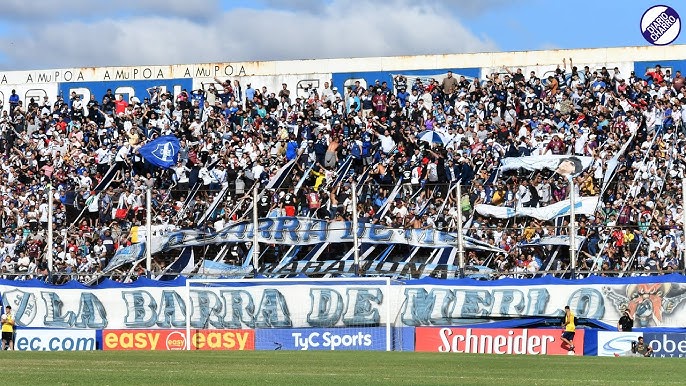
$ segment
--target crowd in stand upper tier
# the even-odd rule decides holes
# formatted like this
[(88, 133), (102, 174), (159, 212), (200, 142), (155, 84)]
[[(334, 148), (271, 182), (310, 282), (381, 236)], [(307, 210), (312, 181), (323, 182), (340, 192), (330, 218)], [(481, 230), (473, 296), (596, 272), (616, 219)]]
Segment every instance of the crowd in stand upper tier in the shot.
[[(566, 179), (547, 170), (497, 172), (501, 158), (549, 154), (593, 157), (592, 165), (573, 180), (577, 196), (602, 196), (594, 216), (578, 216), (578, 234), (583, 236), (577, 269), (597, 269), (603, 274), (629, 269), (658, 273), (679, 269), (683, 251), (681, 181), (684, 176), (686, 138), (683, 129), (684, 78), (679, 71), (662, 70), (659, 65), (645, 73), (622, 74), (618, 69), (576, 68), (569, 58), (548, 79), (513, 68), (480, 80), (453, 74), (429, 82), (400, 76), (383, 82), (339, 88), (325, 82), (323, 88), (307, 90), (308, 96), (296, 99), (286, 84), (279, 91), (230, 79), (216, 79), (199, 90), (185, 90), (176, 96), (150, 88), (148, 97), (126, 99), (111, 92), (82, 100), (75, 94), (53, 99), (23, 100), (13, 93), (1, 114), (0, 203), (0, 253), (2, 274), (47, 277), (48, 185), (54, 186), (54, 272), (98, 274), (118, 249), (131, 244), (129, 228), (144, 224), (145, 190), (152, 188), (153, 223), (194, 228), (217, 193), (228, 184), (229, 195), (203, 226), (218, 229), (251, 215), (250, 190), (256, 182), (263, 188), (281, 166), (296, 158), (296, 167), (280, 187), (264, 196), (258, 204), (260, 217), (306, 215), (329, 220), (351, 219), (352, 183), (358, 181), (360, 220), (401, 228), (433, 228), (454, 231), (458, 210), (465, 216), (467, 235), (503, 249), (506, 253), (468, 252), (467, 264), (484, 265), (513, 276), (524, 276), (540, 269), (553, 247), (521, 246), (547, 236), (568, 233), (567, 221), (539, 221), (527, 218), (503, 220), (476, 215), (474, 208), (478, 203), (512, 207), (543, 207), (568, 198), (571, 189)], [(152, 138), (174, 133), (181, 141), (178, 165), (165, 171), (147, 164), (136, 150)], [(114, 163), (121, 168), (108, 188), (95, 194), (94, 189)], [(610, 180), (604, 180), (609, 161), (631, 140)], [(334, 185), (338, 168), (350, 156), (354, 160), (349, 175)], [(441, 141), (425, 140), (417, 134), (427, 131), (440, 133)], [(569, 259), (558, 257), (552, 269), (568, 269)], [(184, 207), (190, 189), (201, 183), (199, 193)], [(391, 201), (387, 198), (400, 179), (403, 187)], [(156, 256), (155, 269), (162, 269), (170, 261)], [(460, 182), (464, 196), (459, 198), (451, 187)], [(129, 209), (124, 216), (115, 216), (117, 209)]]

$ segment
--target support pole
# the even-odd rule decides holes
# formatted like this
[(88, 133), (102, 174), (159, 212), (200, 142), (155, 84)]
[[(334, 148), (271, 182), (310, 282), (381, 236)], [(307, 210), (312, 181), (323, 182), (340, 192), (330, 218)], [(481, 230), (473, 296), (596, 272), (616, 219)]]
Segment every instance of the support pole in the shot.
[(570, 260), (572, 280), (576, 278), (577, 253), (576, 248), (576, 235), (575, 212), (575, 192), (574, 181), (572, 176), (568, 176), (569, 180), (570, 194), (570, 221), (569, 226), (570, 254)]
[(682, 180), (682, 209), (683, 207), (682, 214), (682, 230), (684, 239), (682, 243), (682, 252), (683, 254), (681, 258), (680, 264), (680, 268), (686, 272), (686, 175)]
[(48, 194), (47, 201), (48, 209), (47, 234), (47, 238), (46, 259), (48, 267), (48, 271), (51, 272), (53, 271), (53, 198), (54, 192), (53, 188), (51, 184), (49, 184), (48, 189)]
[(352, 181), (352, 222), (353, 242), (354, 264), (354, 269), (355, 276), (360, 276), (359, 263), (359, 250), (358, 227), (358, 214), (357, 205), (358, 201), (357, 196), (357, 187), (356, 182)]
[(457, 250), (458, 258), (459, 270), (458, 274), (459, 278), (464, 278), (465, 257), (464, 254), (463, 226), (462, 207), (461, 203), (462, 199), (461, 184), (460, 186), (461, 181), (459, 181), (456, 188), (457, 192), (457, 199), (458, 203), (457, 218), (456, 220), (457, 224)]
[(149, 187), (146, 191), (146, 249), (146, 274), (149, 279), (151, 277), (152, 261), (151, 255), (152, 247), (152, 227), (151, 194), (151, 190)]
[(256, 276), (259, 270), (259, 262), (260, 250), (258, 240), (258, 189), (258, 184), (256, 183), (253, 187), (253, 210), (252, 215), (253, 219), (253, 253), (252, 257), (253, 261), (253, 275)]

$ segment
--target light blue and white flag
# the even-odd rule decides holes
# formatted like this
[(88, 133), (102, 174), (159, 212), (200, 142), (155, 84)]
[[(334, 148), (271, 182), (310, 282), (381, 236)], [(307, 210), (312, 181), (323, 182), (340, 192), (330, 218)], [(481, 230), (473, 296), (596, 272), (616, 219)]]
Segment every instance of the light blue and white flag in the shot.
[(134, 263), (144, 258), (146, 243), (142, 242), (140, 243), (132, 244), (131, 246), (125, 247), (115, 252), (115, 254), (103, 271), (104, 272), (109, 272), (118, 268), (119, 267), (128, 263)]
[[(475, 211), (484, 216), (493, 217), (501, 219), (505, 219), (515, 217), (532, 217), (537, 219), (547, 221), (562, 216), (568, 216), (571, 208), (570, 200), (564, 200), (544, 207), (532, 208), (525, 207), (517, 208), (480, 204), (475, 206)], [(575, 210), (577, 215), (590, 215), (594, 214), (599, 198), (597, 195), (592, 197), (581, 197), (575, 201)]]

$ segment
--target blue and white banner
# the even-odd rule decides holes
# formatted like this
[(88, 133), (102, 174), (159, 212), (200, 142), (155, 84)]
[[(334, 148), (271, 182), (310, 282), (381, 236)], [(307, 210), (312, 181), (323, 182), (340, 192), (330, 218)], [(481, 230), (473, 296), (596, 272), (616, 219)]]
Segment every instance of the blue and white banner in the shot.
[(252, 273), (252, 266), (247, 267), (231, 265), (220, 262), (216, 262), (211, 260), (204, 260), (198, 272), (198, 277), (216, 277), (220, 276), (224, 278), (242, 278)]
[[(521, 246), (526, 246), (547, 245), (560, 246), (564, 245), (569, 246), (570, 244), (570, 237), (567, 235), (555, 235), (553, 236), (547, 236), (536, 239), (529, 241), (525, 241), (518, 244)], [(576, 238), (576, 245), (580, 248), (582, 244), (585, 240), (585, 236), (577, 235)]]
[[(503, 158), (502, 157), (500, 170), (503, 172), (510, 170), (516, 170), (520, 168), (531, 171), (534, 171), (546, 169), (555, 171), (563, 160), (566, 160), (573, 157), (565, 155), (540, 155), (536, 156), (511, 157)], [(593, 157), (573, 156), (581, 162), (582, 168), (584, 171), (590, 166), (593, 160)]]
[(141, 242), (123, 248), (115, 252), (114, 256), (113, 256), (108, 265), (104, 268), (103, 272), (109, 272), (116, 269), (121, 266), (128, 263), (133, 263), (143, 258), (145, 253), (146, 244), (145, 242)]
[(172, 167), (177, 163), (180, 146), (179, 139), (173, 135), (167, 135), (165, 136), (161, 136), (147, 143), (138, 150), (141, 156), (150, 163), (161, 168), (167, 169)]
[[(456, 278), (458, 271), (458, 267), (452, 264), (405, 261), (387, 262), (381, 261), (361, 260), (359, 270), (367, 275), (392, 277), (397, 278), (419, 278), (430, 277), (448, 279)], [(265, 275), (285, 276), (302, 273), (309, 275), (329, 274), (334, 275), (354, 275), (356, 271), (353, 260), (301, 260), (272, 267), (268, 266), (262, 267), (261, 273)], [(477, 278), (489, 278), (493, 270), (485, 267), (480, 269), (475, 266), (470, 266), (470, 271), (466, 276)], [(236, 270), (240, 272), (241, 267), (236, 266), (234, 271), (218, 272), (221, 276), (230, 277), (236, 277)]]
[[(58, 286), (48, 285), (38, 280), (24, 281), (0, 280), (0, 292), (3, 304), (12, 306), (17, 327), (112, 329), (155, 329), (184, 328), (188, 314), (192, 328), (233, 329), (353, 328), (385, 325), (390, 317), (394, 326), (453, 326), (489, 324), (497, 320), (514, 322), (527, 318), (552, 321), (557, 325), (567, 305), (582, 319), (613, 328), (625, 310), (636, 315), (634, 327), (683, 327), (686, 323), (686, 276), (673, 274), (656, 277), (611, 278), (595, 277), (572, 281), (549, 277), (537, 279), (504, 279), (495, 281), (426, 279), (395, 282), (389, 286), (383, 280), (372, 278), (334, 282), (323, 279), (307, 279), (286, 281), (271, 279), (195, 283), (186, 291), (185, 280), (157, 281), (141, 278), (129, 285), (106, 280), (89, 288), (75, 281)], [(683, 335), (670, 334), (651, 338), (644, 332), (647, 341), (659, 341), (661, 346), (651, 343), (656, 352), (672, 355), (686, 351)]]
[[(387, 349), (386, 327), (371, 327), (344, 328), (334, 329), (330, 328), (286, 329), (261, 329), (256, 331), (255, 340), (255, 350), (299, 350), (303, 351), (320, 350), (338, 351), (345, 350), (370, 350), (383, 351)], [(414, 351), (414, 335), (413, 328), (391, 328), (391, 348), (395, 351)]]
[[(484, 216), (493, 217), (501, 219), (505, 219), (515, 217), (532, 217), (541, 220), (547, 221), (562, 216), (568, 216), (571, 208), (571, 204), (570, 200), (565, 200), (543, 207), (534, 208), (524, 207), (513, 208), (509, 207), (480, 204), (475, 206), (476, 212)], [(592, 197), (582, 197), (575, 200), (575, 210), (577, 215), (594, 215), (599, 199), (598, 195)]]
[[(340, 243), (345, 242), (353, 242), (352, 222), (346, 221), (328, 221), (319, 219), (300, 217), (278, 217), (258, 219), (258, 233), (257, 238), (259, 243), (298, 245), (312, 245), (324, 242)], [(358, 237), (360, 243), (375, 244), (404, 244), (420, 247), (434, 248), (455, 247), (457, 242), (457, 234), (433, 229), (405, 229), (391, 228), (376, 224), (358, 222)], [(183, 230), (169, 234), (169, 239), (164, 248), (166, 249), (222, 243), (237, 243), (253, 241), (253, 224), (250, 220), (232, 224), (221, 230), (213, 233), (196, 230)], [(471, 238), (465, 237), (465, 248), (498, 252), (503, 252), (499, 248)]]

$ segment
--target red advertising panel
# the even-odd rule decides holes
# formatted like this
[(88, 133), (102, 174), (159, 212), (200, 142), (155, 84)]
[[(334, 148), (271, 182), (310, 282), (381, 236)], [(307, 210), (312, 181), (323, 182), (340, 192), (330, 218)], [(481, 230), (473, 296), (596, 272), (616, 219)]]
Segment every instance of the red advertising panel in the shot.
[[(186, 346), (186, 330), (103, 330), (102, 341), (103, 350), (184, 350)], [(191, 330), (191, 350), (254, 350), (254, 330)]]
[[(418, 327), (415, 331), (415, 351), (432, 352), (479, 353), (496, 354), (520, 354), (543, 355), (568, 354), (567, 350), (560, 338), (563, 331), (552, 329), (489, 329), (437, 327)], [(584, 330), (577, 330), (574, 340), (576, 355), (583, 355)]]

